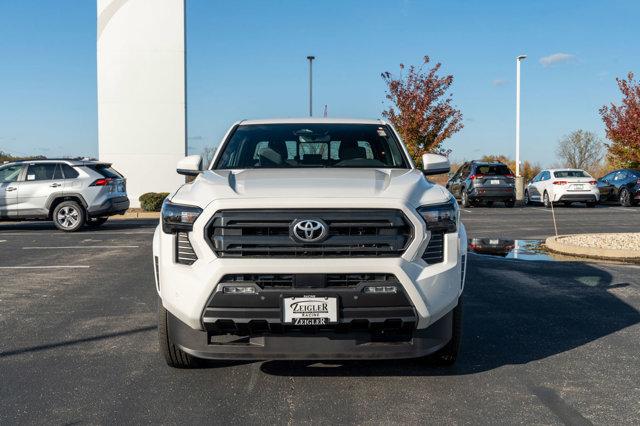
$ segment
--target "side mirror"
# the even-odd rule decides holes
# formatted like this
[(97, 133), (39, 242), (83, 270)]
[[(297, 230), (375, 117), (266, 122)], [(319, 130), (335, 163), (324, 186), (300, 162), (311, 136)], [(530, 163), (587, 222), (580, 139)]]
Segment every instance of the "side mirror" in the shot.
[(202, 172), (202, 157), (199, 155), (192, 155), (184, 158), (180, 160), (177, 164), (177, 173), (182, 175), (189, 176), (196, 176)]
[(450, 164), (448, 159), (444, 156), (436, 154), (427, 153), (422, 156), (423, 168), (423, 174), (428, 176), (429, 175), (445, 174), (450, 172)]

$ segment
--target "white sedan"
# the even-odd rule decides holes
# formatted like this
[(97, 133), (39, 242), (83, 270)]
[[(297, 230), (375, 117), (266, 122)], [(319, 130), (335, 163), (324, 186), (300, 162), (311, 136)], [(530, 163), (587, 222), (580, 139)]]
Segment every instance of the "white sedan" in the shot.
[(560, 202), (567, 206), (575, 202), (586, 203), (587, 207), (595, 207), (599, 200), (600, 196), (596, 180), (584, 170), (576, 169), (544, 169), (529, 182), (525, 190), (525, 203), (528, 204), (535, 202), (543, 203), (545, 207), (550, 208), (552, 204)]

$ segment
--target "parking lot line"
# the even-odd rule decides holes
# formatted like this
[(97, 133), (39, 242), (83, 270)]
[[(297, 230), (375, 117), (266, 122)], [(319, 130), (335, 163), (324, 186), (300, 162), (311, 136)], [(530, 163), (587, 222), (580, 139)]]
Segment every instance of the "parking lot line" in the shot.
[(91, 267), (88, 265), (48, 265), (44, 266), (0, 266), (0, 269), (86, 269)]
[(111, 245), (113, 246), (105, 245), (94, 245), (92, 246), (78, 245), (76, 246), (65, 246), (43, 247), (34, 247), (36, 246), (28, 247), (23, 247), (22, 250), (33, 250), (66, 249), (109, 249), (132, 248), (139, 248), (139, 245)]
[(59, 236), (80, 235), (146, 235), (150, 235), (154, 233), (154, 231), (144, 231), (128, 232), (125, 230), (119, 232), (115, 231), (106, 231), (80, 232), (73, 234), (66, 233), (53, 231), (49, 232), (2, 232), (0, 229), (0, 236), (14, 236), (37, 235), (55, 235)]

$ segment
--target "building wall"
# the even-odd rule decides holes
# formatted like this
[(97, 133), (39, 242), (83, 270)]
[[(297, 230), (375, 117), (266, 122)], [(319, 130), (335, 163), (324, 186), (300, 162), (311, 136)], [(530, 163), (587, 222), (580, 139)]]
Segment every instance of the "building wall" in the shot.
[(138, 196), (146, 192), (171, 192), (184, 182), (184, 178), (176, 173), (176, 162), (186, 155), (185, 49), (185, 35), (184, 0), (97, 0), (97, 43), (99, 160), (111, 162), (127, 179), (127, 189), (134, 208), (139, 206)]

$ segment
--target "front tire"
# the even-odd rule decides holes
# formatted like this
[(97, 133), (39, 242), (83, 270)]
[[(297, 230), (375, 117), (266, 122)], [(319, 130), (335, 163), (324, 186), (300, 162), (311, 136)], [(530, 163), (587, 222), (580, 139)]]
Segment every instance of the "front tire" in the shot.
[(451, 340), (443, 347), (436, 352), (426, 357), (429, 363), (440, 366), (451, 366), (456, 362), (461, 345), (462, 331), (463, 300), (461, 296), (458, 301), (458, 305), (454, 308), (452, 318), (452, 333)]
[(543, 195), (543, 203), (545, 208), (551, 208), (552, 206), (548, 193), (545, 191)]
[(159, 348), (167, 364), (168, 365), (175, 368), (196, 368), (202, 365), (202, 360), (191, 355), (181, 350), (172, 340), (169, 334), (168, 325), (168, 313), (160, 300), (158, 310), (158, 326)]
[(85, 218), (86, 214), (84, 209), (81, 205), (74, 201), (63, 201), (55, 207), (52, 216), (53, 223), (58, 229), (67, 232), (74, 232), (79, 230), (85, 222)]
[(524, 193), (523, 205), (526, 206), (530, 205), (531, 203), (530, 196), (529, 198), (529, 193), (526, 189)]

